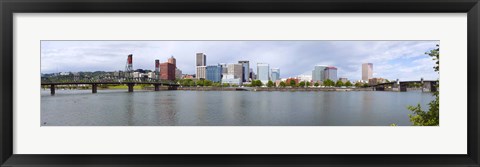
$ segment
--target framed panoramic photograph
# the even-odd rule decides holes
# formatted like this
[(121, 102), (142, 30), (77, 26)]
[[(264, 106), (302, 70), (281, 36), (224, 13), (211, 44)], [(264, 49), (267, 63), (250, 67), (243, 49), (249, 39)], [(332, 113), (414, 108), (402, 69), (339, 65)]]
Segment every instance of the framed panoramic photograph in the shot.
[(71, 1), (67, 0), (11, 1), (0, 1), (2, 27), (1, 85), (0, 166), (305, 166), (479, 166), (478, 110), (479, 38), (479, 0), (456, 1), (452, 0), (379, 1), (361, 0), (323, 1), (261, 0), (249, 1), (235, 0), (221, 1), (115, 0)]

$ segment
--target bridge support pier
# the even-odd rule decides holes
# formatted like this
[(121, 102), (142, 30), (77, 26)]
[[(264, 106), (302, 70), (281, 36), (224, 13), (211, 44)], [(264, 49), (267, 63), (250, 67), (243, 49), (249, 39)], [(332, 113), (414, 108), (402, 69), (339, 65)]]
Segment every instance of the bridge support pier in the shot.
[(53, 85), (50, 85), (50, 87), (51, 95), (55, 95), (55, 85), (51, 84)]
[(128, 92), (133, 92), (134, 88), (134, 84), (127, 84), (128, 88)]
[(154, 91), (160, 91), (160, 85), (156, 84), (154, 84)]
[(97, 93), (97, 84), (92, 84), (92, 93)]

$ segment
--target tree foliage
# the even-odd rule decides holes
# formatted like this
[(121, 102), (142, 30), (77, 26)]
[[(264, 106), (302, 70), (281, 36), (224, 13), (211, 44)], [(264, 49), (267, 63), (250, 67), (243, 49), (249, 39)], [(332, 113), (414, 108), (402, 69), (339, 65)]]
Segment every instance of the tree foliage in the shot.
[(358, 82), (356, 82), (355, 85), (355, 87), (362, 87), (364, 85), (362, 83)]
[(323, 84), (325, 86), (335, 86), (335, 82), (329, 79), (328, 79), (324, 81)]
[[(410, 106), (406, 107), (414, 114), (409, 114), (410, 121), (413, 125), (418, 126), (438, 126), (439, 124), (439, 93), (438, 91), (433, 93), (435, 97), (435, 99), (431, 101), (428, 105), (429, 107), (428, 111), (423, 111), (419, 103), (417, 106)], [(434, 71), (439, 72), (439, 45), (435, 45), (437, 47), (429, 52), (424, 53), (428, 55), (435, 61), (436, 61), (436, 65), (434, 67)], [(438, 83), (437, 86), (438, 88)]]
[(267, 87), (269, 87), (269, 88), (274, 86), (274, 84), (270, 79), (267, 83)]
[(253, 80), (251, 84), (253, 87), (260, 87), (264, 84), (259, 80)]
[(337, 87), (342, 87), (344, 85), (342, 81), (340, 80), (338, 80), (335, 85)]
[(280, 87), (285, 88), (286, 87), (286, 83), (283, 81), (281, 81), (279, 85)]
[(293, 80), (290, 80), (289, 86), (295, 87), (296, 85), (296, 81), (292, 79)]
[(349, 81), (347, 81), (344, 85), (348, 87), (352, 86), (352, 83)]
[(306, 85), (305, 81), (301, 81), (300, 83), (299, 81), (299, 86), (303, 88), (304, 86), (305, 88), (305, 83)]

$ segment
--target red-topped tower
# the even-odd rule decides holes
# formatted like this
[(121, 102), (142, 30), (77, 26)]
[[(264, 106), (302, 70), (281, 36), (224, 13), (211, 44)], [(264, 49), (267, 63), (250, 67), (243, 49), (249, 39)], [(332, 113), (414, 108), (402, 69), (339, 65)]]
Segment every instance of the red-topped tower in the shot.
[(133, 55), (131, 54), (129, 54), (127, 58), (126, 66), (125, 69), (125, 73), (127, 78), (133, 78)]

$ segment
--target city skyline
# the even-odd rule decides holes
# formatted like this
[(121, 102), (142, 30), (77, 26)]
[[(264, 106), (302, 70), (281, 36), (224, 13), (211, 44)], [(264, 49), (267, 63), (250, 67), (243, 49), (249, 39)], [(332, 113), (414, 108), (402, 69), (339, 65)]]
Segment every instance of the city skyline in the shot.
[(438, 79), (438, 73), (433, 71), (434, 61), (424, 53), (434, 48), (440, 41), (42, 41), (41, 51), (42, 73), (90, 71), (113, 71), (124, 70), (125, 64), (125, 55), (134, 54), (133, 69), (155, 70), (154, 59), (166, 60), (173, 55), (176, 59), (177, 67), (187, 74), (195, 74), (196, 53), (204, 53), (208, 57), (205, 65), (216, 65), (220, 63), (232, 64), (241, 61), (250, 61), (250, 68), (257, 72), (257, 63), (267, 63), (272, 68), (281, 68), (280, 78), (293, 77), (304, 74), (311, 75), (315, 65), (323, 64), (338, 67), (338, 77), (347, 78), (351, 80), (360, 80), (362, 75), (362, 63), (374, 63), (373, 77), (407, 80), (413, 79), (417, 80), (421, 77), (428, 79)]

